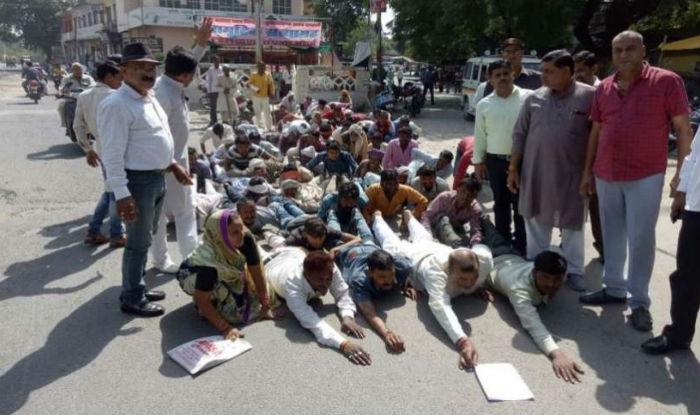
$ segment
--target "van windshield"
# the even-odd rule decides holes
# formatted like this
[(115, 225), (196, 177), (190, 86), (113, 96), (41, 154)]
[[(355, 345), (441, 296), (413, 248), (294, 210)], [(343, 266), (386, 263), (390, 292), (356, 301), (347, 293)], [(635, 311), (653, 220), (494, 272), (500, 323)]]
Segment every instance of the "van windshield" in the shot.
[(467, 63), (464, 68), (463, 73), (463, 79), (468, 80), (470, 79), (473, 65), (472, 63)]

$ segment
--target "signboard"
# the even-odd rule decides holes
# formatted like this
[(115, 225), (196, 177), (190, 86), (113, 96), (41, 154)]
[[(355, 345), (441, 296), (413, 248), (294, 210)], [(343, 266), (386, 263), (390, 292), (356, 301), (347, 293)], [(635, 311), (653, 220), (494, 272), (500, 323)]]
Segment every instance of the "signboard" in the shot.
[(332, 45), (328, 42), (322, 42), (317, 50), (322, 53), (327, 53), (332, 51), (333, 50)]
[(152, 37), (125, 37), (122, 41), (122, 45), (124, 46), (128, 44), (133, 43), (139, 42), (145, 44), (150, 48), (153, 53), (163, 52), (163, 42), (162, 38)]
[(382, 13), (387, 11), (387, 0), (371, 0), (371, 12), (374, 13)]
[[(322, 33), (322, 27), (321, 22), (277, 20), (265, 20), (263, 24), (263, 45), (277, 45), (297, 47), (308, 47), (317, 48), (321, 45)], [(227, 45), (246, 45), (255, 44), (256, 38), (256, 28), (254, 19), (236, 18), (214, 18), (211, 40), (218, 44)]]

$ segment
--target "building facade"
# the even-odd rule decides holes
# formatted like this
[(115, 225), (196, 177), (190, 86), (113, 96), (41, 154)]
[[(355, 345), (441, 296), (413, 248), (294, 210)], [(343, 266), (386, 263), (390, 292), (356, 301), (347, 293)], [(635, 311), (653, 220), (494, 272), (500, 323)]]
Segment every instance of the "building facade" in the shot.
[[(68, 11), (63, 20), (62, 44), (65, 58), (70, 61), (79, 61), (84, 64), (91, 65), (110, 54), (119, 52), (122, 46), (134, 41), (147, 43), (155, 54), (163, 53), (177, 45), (189, 47), (193, 44), (194, 26), (204, 17), (231, 18), (253, 18), (255, 0), (85, 0), (78, 6)], [(311, 0), (263, 0), (263, 15), (265, 19), (299, 21), (313, 20)], [(239, 62), (249, 61), (254, 54), (254, 48), (226, 46), (217, 51), (224, 56), (224, 61)], [(264, 49), (266, 61), (269, 56), (286, 57), (284, 63), (300, 63), (297, 56), (305, 52), (277, 45), (266, 45)]]

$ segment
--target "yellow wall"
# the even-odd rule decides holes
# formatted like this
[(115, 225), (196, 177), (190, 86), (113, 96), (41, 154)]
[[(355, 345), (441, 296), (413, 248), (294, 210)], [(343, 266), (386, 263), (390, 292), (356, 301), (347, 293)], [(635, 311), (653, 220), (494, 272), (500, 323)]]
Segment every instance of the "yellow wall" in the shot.
[(670, 52), (663, 55), (660, 66), (673, 71), (676, 72), (685, 74), (694, 72), (697, 63), (700, 62), (700, 51), (689, 51), (687, 52)]

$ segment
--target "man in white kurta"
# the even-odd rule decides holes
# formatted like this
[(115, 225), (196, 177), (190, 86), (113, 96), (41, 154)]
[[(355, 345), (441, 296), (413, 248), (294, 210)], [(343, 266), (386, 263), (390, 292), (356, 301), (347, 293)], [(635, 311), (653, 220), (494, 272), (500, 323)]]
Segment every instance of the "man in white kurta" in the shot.
[(236, 98), (238, 94), (238, 80), (235, 74), (231, 74), (230, 67), (223, 65), (223, 74), (218, 77), (216, 85), (218, 94), (217, 103), (217, 109), (221, 116), (222, 122), (232, 125), (239, 119), (239, 110)]
[[(476, 364), (475, 350), (459, 321), (451, 306), (451, 299), (459, 296), (472, 294), (482, 287), (493, 266), (491, 252), (487, 246), (478, 244), (473, 246), (472, 249), (462, 248), (455, 250), (445, 245), (433, 241), (432, 235), (406, 210), (403, 222), (408, 224), (410, 242), (400, 239), (389, 227), (380, 214), (374, 214), (373, 229), (376, 238), (383, 249), (393, 255), (403, 255), (411, 259), (413, 271), (409, 279), (411, 287), (429, 294), (429, 306), (436, 319), (460, 351), (460, 367), (470, 367)], [(462, 277), (456, 270), (469, 267), (467, 283), (461, 281)]]

